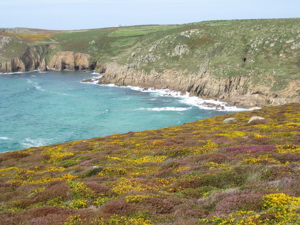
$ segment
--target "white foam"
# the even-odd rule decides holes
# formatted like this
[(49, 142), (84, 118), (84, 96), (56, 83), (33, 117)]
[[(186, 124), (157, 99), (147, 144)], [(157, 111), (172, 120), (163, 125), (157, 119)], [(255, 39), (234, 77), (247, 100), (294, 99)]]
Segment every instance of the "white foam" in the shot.
[[(198, 107), (202, 109), (212, 110), (223, 111), (242, 111), (260, 109), (259, 107), (255, 107), (247, 109), (245, 108), (239, 108), (235, 106), (230, 106), (225, 102), (224, 102), (217, 100), (205, 100), (199, 97), (195, 97), (195, 96), (190, 97), (190, 95), (187, 91), (185, 94), (181, 94), (183, 93), (178, 91), (173, 91), (169, 89), (144, 88), (135, 86), (117, 86), (114, 84), (107, 84), (102, 86), (118, 87), (125, 88), (129, 88), (135, 91), (148, 92), (161, 96), (176, 97), (182, 99), (179, 101), (185, 104), (194, 106)], [(92, 83), (93, 83), (97, 84), (98, 80), (98, 79), (103, 76), (101, 74), (100, 76), (92, 78), (91, 84)], [(167, 107), (169, 112), (172, 107)], [(163, 109), (161, 108), (154, 108), (158, 110), (159, 109)], [(153, 108), (149, 108), (149, 109), (153, 109)]]
[(201, 98), (193, 96), (194, 97), (189, 97), (187, 94), (186, 96), (182, 98), (181, 102), (187, 104), (199, 107), (200, 108), (209, 110), (226, 111), (241, 111), (250, 110), (259, 109), (258, 107), (254, 107), (249, 109), (241, 108), (239, 108), (235, 106), (228, 106), (226, 102), (224, 102), (217, 100), (205, 100)]
[(182, 95), (182, 93), (177, 91), (173, 91), (169, 89), (161, 89), (149, 88), (145, 88), (133, 86), (123, 86), (129, 88), (133, 90), (138, 91), (152, 93), (157, 94), (161, 96), (178, 97), (183, 97), (186, 95)]
[(29, 79), (27, 79), (27, 83), (30, 84), (32, 84), (36, 89), (42, 91), (46, 91), (37, 83), (39, 82), (35, 82)]
[(5, 137), (0, 137), (0, 140), (13, 140), (11, 138)]
[(243, 108), (239, 108), (235, 106), (228, 106), (226, 102), (224, 102), (217, 100), (205, 100), (201, 98), (193, 96), (191, 98), (190, 95), (187, 91), (184, 95), (181, 92), (169, 90), (170, 89), (158, 89), (150, 88), (146, 89), (144, 88), (131, 86), (127, 86), (127, 87), (133, 89), (131, 90), (146, 92), (156, 93), (158, 95), (162, 96), (166, 96), (180, 98), (180, 102), (184, 103), (185, 104), (194, 106), (198, 107), (202, 109), (210, 110), (225, 111), (241, 111), (259, 109), (259, 107), (255, 107), (248, 109)]
[(38, 90), (43, 91), (45, 91), (41, 86), (37, 85), (33, 86)]
[(0, 73), (0, 75), (9, 75), (18, 74), (29, 73), (27, 72), (10, 72), (8, 73)]
[(187, 107), (163, 107), (159, 108), (141, 108), (137, 110), (155, 111), (186, 111), (190, 109), (191, 109), (191, 107), (185, 108)]
[(98, 84), (98, 80), (103, 76), (99, 73), (94, 72), (91, 74), (96, 75), (98, 76), (94, 76), (90, 78), (91, 80), (87, 83)]
[(47, 140), (45, 139), (39, 138), (35, 139), (28, 138), (24, 139), (21, 143), (22, 146), (26, 148), (31, 147), (37, 147), (47, 145)]

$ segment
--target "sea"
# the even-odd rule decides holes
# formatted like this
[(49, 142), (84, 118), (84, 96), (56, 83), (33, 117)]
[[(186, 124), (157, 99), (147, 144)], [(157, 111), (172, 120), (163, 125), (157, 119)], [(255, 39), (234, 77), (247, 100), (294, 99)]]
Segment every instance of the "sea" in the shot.
[(71, 141), (134, 131), (141, 131), (179, 125), (185, 123), (242, 110), (234, 107), (226, 107), (225, 103), (217, 102), (225, 107), (217, 111), (215, 107), (204, 104), (209, 102), (196, 97), (189, 97), (188, 93), (183, 95), (180, 93), (167, 90), (144, 89), (139, 87), (120, 87), (113, 85), (103, 85), (81, 82), (85, 79), (101, 75), (88, 72), (66, 71), (41, 73), (37, 71), (28, 73), (0, 74), (0, 152), (4, 152)]

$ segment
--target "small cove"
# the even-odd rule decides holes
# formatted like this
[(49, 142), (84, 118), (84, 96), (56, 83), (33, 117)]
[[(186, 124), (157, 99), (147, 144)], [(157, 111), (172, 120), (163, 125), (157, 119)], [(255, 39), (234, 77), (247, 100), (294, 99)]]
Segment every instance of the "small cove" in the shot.
[(15, 74), (0, 74), (0, 90), (1, 94), (0, 103), (0, 152), (12, 151), (26, 148), (59, 143), (133, 131), (141, 131), (161, 128), (169, 126), (174, 126), (219, 115), (226, 114), (233, 111), (218, 111), (210, 109), (203, 109), (194, 105), (190, 102), (191, 98), (183, 98), (179, 96), (166, 95), (163, 91), (141, 91), (142, 89), (109, 85), (104, 86), (81, 82), (81, 80), (92, 77), (91, 72), (81, 72), (64, 71), (60, 72), (54, 72), (40, 73), (36, 72)]

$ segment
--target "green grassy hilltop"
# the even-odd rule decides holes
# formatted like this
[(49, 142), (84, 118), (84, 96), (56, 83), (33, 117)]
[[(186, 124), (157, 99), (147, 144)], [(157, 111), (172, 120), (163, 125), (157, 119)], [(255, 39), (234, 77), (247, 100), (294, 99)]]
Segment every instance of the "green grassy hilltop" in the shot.
[[(202, 64), (209, 64), (212, 75), (218, 77), (227, 76), (259, 76), (274, 75), (279, 81), (286, 77), (293, 78), (299, 78), (300, 62), (300, 19), (273, 19), (271, 20), (243, 20), (221, 21), (211, 21), (179, 25), (156, 25), (108, 28), (88, 30), (64, 31), (52, 31), (28, 29), (1, 29), (8, 32), (0, 32), (0, 60), (4, 61), (21, 55), (28, 46), (51, 44), (57, 46), (51, 51), (71, 51), (87, 53), (93, 57), (93, 61), (97, 61), (99, 65), (103, 63), (112, 61), (122, 64), (133, 64), (137, 70), (149, 71), (154, 70), (158, 72), (167, 69), (183, 69), (188, 74), (199, 70)], [(282, 83), (273, 88), (281, 88), (286, 84)], [(263, 81), (269, 84), (268, 78)]]
[[(234, 113), (172, 127), (140, 132), (132, 132), (48, 146), (32, 148), (0, 154), (0, 216), (2, 224), (50, 224), (78, 225), (94, 224), (205, 224), (300, 224), (300, 210), (300, 125), (299, 102), (285, 105), (244, 112)], [(224, 123), (225, 118), (236, 118), (234, 123)], [(264, 117), (264, 119), (249, 121), (252, 116)]]

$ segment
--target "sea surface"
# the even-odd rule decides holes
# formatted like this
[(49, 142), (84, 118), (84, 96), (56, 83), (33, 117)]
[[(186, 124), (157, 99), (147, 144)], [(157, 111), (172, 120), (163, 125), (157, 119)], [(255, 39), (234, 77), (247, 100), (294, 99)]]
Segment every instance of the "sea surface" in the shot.
[(13, 74), (0, 74), (0, 152), (12, 151), (35, 146), (40, 146), (89, 138), (133, 131), (151, 130), (203, 119), (239, 110), (230, 108), (228, 110), (218, 111), (199, 105), (203, 100), (194, 97), (182, 96), (178, 93), (165, 90), (145, 90), (135, 87), (119, 87), (112, 85), (99, 85), (80, 82), (84, 79), (94, 76), (91, 72), (70, 72), (65, 71), (41, 73), (37, 72)]

